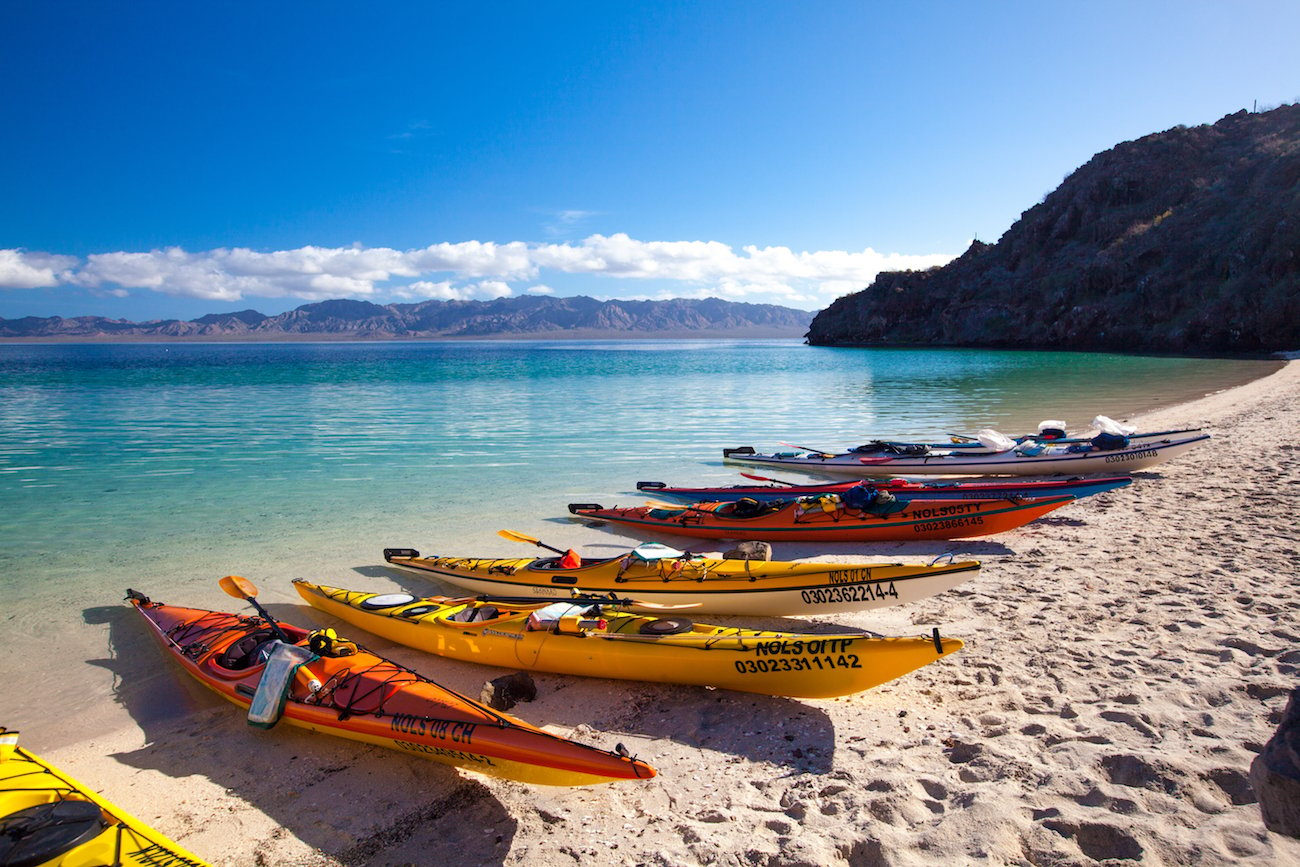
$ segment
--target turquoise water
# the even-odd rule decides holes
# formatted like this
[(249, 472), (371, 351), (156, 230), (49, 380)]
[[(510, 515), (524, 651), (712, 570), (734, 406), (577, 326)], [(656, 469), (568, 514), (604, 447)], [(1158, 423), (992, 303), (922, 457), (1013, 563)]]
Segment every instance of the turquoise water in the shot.
[[(526, 557), (533, 549), (497, 537), (498, 528), (515, 529), (561, 546), (617, 547), (627, 539), (567, 520), (566, 503), (639, 504), (634, 482), (647, 479), (686, 484), (739, 482), (736, 467), (721, 465), (721, 447), (747, 444), (771, 450), (784, 440), (825, 449), (850, 446), (875, 436), (934, 438), (991, 426), (1012, 434), (1034, 429), (1043, 418), (1058, 418), (1081, 430), (1098, 412), (1117, 418), (1239, 384), (1275, 369), (1269, 362), (1012, 352), (825, 349), (775, 341), (574, 341), (270, 344), (0, 345), (0, 585), (9, 600), (4, 641), (70, 649), (53, 691), (107, 693), (106, 672), (85, 662), (115, 651), (85, 611), (118, 605), (127, 585), (179, 604), (235, 608), (215, 587), (215, 578), (236, 571), (260, 582), (268, 600), (295, 603), (290, 578), (385, 581), (381, 548), (413, 545), (428, 553)], [(17, 706), (18, 724), (49, 723), (53, 710), (35, 699)], [(8, 684), (49, 674), (29, 671), (6, 653), (2, 671)]]

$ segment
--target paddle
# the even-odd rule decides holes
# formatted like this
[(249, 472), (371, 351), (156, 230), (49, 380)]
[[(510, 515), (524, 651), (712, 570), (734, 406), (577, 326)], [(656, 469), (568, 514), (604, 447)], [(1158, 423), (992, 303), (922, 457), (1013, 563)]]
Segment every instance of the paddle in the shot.
[(533, 537), (514, 531), (502, 529), (498, 531), (498, 535), (509, 540), (533, 544), (551, 551), (562, 555), (568, 552), (548, 545)]
[(509, 540), (533, 544), (561, 555), (562, 557), (561, 565), (571, 569), (581, 564), (581, 557), (572, 549), (565, 551), (548, 545), (533, 537), (514, 531), (502, 529), (498, 531), (498, 535)]
[(724, 639), (732, 636), (721, 636), (706, 634), (669, 634), (661, 635), (622, 633), (594, 632), (588, 636), (604, 640), (616, 640), (650, 643), (660, 642), (691, 646), (698, 645), (710, 646)]
[(294, 643), (275, 620), (255, 598), (258, 592), (256, 586), (246, 579), (237, 575), (229, 575), (219, 579), (219, 585), (228, 595), (249, 602), (255, 609), (267, 622), (280, 640), (289, 644)]
[(524, 605), (536, 604), (540, 606), (556, 603), (570, 603), (580, 605), (588, 605), (625, 607), (634, 606), (659, 610), (671, 610), (698, 607), (704, 603), (683, 603), (677, 604), (655, 603), (627, 597), (618, 597), (598, 595), (576, 595), (568, 597), (502, 596), (486, 594), (472, 597), (463, 597), (447, 600), (444, 604), (472, 601)]
[(824, 457), (835, 457), (836, 453), (830, 452), (820, 449), (803, 446), (786, 442), (780, 441), (779, 444), (789, 447), (798, 449), (812, 453), (820, 454)]
[(752, 480), (761, 481), (765, 481), (790, 486), (797, 486), (797, 483), (741, 472), (741, 476)]

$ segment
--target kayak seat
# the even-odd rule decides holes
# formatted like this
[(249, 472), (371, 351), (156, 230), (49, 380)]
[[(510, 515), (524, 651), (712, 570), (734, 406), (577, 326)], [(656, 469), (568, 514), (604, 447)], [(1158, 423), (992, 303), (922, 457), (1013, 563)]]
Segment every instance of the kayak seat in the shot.
[(271, 651), (271, 644), (277, 636), (270, 630), (262, 630), (245, 635), (230, 645), (217, 659), (217, 664), (229, 670), (243, 670), (265, 662)]
[(480, 606), (467, 606), (460, 611), (448, 616), (446, 620), (458, 622), (478, 622), (496, 619), (499, 615), (499, 610), (494, 606), (488, 605)]
[(658, 635), (662, 636), (679, 634), (690, 631), (694, 626), (693, 622), (685, 618), (673, 617), (671, 618), (659, 618), (648, 620), (639, 627), (639, 633), (645, 635)]
[(722, 518), (736, 518), (740, 519), (758, 517), (779, 511), (788, 505), (788, 501), (780, 499), (775, 500), (761, 501), (746, 497), (730, 503), (720, 504), (714, 514)]

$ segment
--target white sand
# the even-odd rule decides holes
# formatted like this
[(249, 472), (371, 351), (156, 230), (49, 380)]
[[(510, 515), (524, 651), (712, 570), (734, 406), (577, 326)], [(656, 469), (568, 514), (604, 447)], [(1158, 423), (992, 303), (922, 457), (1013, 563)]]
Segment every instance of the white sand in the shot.
[[(984, 573), (960, 589), (913, 606), (833, 619), (840, 625), (913, 635), (935, 625), (967, 642), (962, 652), (869, 692), (834, 701), (797, 701), (702, 689), (538, 675), (540, 698), (513, 711), (527, 720), (605, 747), (620, 741), (660, 770), (655, 780), (579, 789), (536, 788), (484, 778), (395, 753), (282, 727), (267, 733), (247, 726), (238, 712), (167, 665), (146, 685), (175, 691), (196, 712), (172, 719), (146, 718), (123, 691), (123, 730), (46, 756), (218, 865), (724, 864), (771, 865), (1091, 864), (1108, 859), (1136, 859), (1145, 864), (1300, 864), (1300, 842), (1265, 831), (1247, 781), (1249, 762), (1272, 733), (1300, 666), (1300, 601), (1295, 507), (1300, 474), (1293, 443), (1300, 426), (1300, 364), (1292, 362), (1272, 377), (1142, 419), (1142, 427), (1201, 425), (1215, 434), (1212, 443), (1140, 477), (1132, 487), (1086, 499), (1014, 533), (950, 546), (985, 560)], [(448, 663), (376, 641), (366, 644), (471, 694), (500, 670)], [(923, 559), (928, 550), (876, 549), (877, 559)]]

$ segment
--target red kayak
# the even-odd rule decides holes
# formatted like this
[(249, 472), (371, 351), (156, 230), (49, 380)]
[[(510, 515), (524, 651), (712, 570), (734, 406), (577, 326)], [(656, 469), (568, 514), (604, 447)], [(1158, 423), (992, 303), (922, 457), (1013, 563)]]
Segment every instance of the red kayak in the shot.
[(1093, 477), (1066, 477), (1019, 480), (1015, 478), (951, 481), (921, 481), (894, 479), (875, 481), (859, 480), (809, 484), (788, 482), (742, 472), (743, 477), (770, 484), (737, 485), (724, 487), (677, 487), (654, 481), (637, 481), (637, 489), (657, 498), (679, 503), (726, 502), (747, 498), (762, 501), (811, 497), (833, 494), (844, 496), (849, 490), (860, 490), (870, 498), (872, 492), (886, 492), (898, 499), (1004, 499), (1067, 496), (1079, 498), (1129, 485), (1133, 480), (1127, 476)]
[(853, 542), (961, 539), (989, 535), (1017, 528), (1076, 499), (1071, 496), (1024, 500), (925, 500), (895, 501), (861, 510), (847, 507), (837, 495), (825, 497), (763, 503), (743, 500), (725, 503), (700, 503), (680, 508), (604, 508), (596, 504), (569, 504), (569, 511), (584, 518), (613, 523), (639, 530), (697, 537), (773, 541), (842, 541)]

